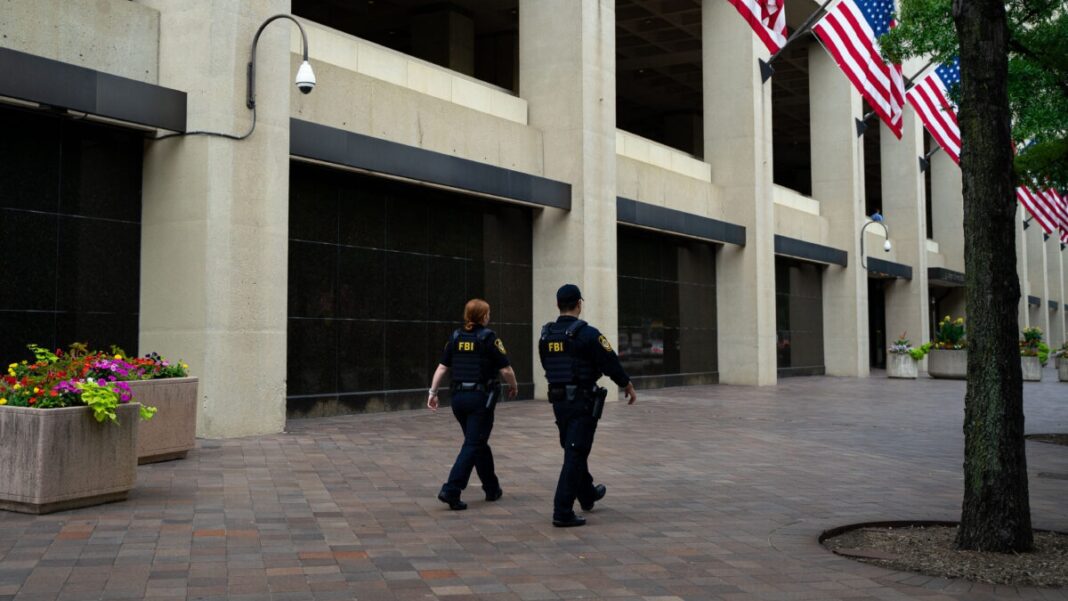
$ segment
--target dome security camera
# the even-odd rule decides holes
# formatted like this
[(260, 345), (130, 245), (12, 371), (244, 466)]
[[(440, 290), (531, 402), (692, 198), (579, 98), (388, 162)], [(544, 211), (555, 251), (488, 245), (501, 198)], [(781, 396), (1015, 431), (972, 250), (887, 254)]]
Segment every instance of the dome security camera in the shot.
[(889, 252), (891, 250), (892, 246), (890, 241), (886, 240), (884, 243), (883, 247), (885, 252)]
[(316, 79), (309, 61), (303, 61), (298, 69), (295, 80), (295, 84), (303, 94), (309, 94), (314, 88), (316, 84)]

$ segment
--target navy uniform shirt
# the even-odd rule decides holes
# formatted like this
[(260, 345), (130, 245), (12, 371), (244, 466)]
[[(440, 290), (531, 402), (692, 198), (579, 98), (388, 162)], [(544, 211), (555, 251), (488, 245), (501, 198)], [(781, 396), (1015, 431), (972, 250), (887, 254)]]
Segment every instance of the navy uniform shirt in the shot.
[[(491, 331), (482, 348), (482, 361), (484, 377), (494, 378), (497, 371), (510, 365), (505, 346), (495, 333)], [(439, 363), (451, 368), (454, 354), (459, 351), (453, 348), (455, 345), (452, 336), (444, 347)], [(482, 326), (477, 326), (471, 332), (478, 337), (486, 328)]]
[[(575, 333), (575, 352), (577, 356), (586, 358), (594, 368), (594, 382), (603, 375), (607, 375), (610, 379), (620, 387), (625, 387), (630, 383), (630, 379), (623, 368), (617, 355), (604, 335), (594, 326), (588, 324)], [(568, 323), (578, 320), (572, 316), (560, 316), (556, 323)]]

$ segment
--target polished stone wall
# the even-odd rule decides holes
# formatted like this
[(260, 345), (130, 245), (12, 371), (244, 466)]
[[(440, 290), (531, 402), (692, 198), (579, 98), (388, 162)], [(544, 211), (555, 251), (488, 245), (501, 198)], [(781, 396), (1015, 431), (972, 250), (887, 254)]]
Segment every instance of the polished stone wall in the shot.
[(138, 352), (138, 323), (140, 282), (142, 137), (136, 133), (102, 125), (11, 108), (0, 109), (0, 235), (0, 361), (29, 359), (28, 342), (55, 349), (80, 341), (102, 349), (115, 344), (130, 353)]
[(290, 418), (409, 408), (421, 405), (442, 348), (453, 330), (461, 325), (463, 306), (469, 298), (482, 297), (491, 304), (491, 325), (506, 345), (526, 399), (533, 395), (532, 332), (531, 210), (436, 189), (293, 162), (291, 168), (288, 322), (287, 410)]
[(807, 375), (816, 375), (825, 373), (824, 355), (822, 279), (824, 267), (816, 264), (776, 256), (775, 263), (776, 285), (777, 362), (778, 376)]
[(718, 374), (716, 297), (715, 244), (622, 226), (618, 230), (619, 341), (617, 351), (626, 370), (639, 387), (649, 387), (716, 382)]

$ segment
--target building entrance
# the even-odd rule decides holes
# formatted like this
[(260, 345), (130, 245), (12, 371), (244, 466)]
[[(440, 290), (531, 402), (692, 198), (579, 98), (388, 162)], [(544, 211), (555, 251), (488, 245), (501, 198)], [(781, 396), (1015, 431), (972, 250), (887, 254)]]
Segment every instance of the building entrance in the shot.
[(886, 279), (868, 278), (868, 317), (869, 339), (869, 359), (871, 368), (886, 369), (886, 359), (887, 347), (885, 287)]

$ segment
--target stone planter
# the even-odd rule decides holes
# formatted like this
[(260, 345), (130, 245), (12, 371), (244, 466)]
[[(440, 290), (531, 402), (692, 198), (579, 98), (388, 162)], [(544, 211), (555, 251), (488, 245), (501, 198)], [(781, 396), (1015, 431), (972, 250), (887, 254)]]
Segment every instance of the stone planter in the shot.
[(1063, 360), (1057, 368), (1059, 382), (1068, 382), (1068, 360)]
[(194, 377), (129, 381), (134, 400), (144, 405), (157, 408), (157, 412), (152, 419), (141, 424), (137, 448), (138, 463), (143, 464), (184, 458), (189, 450), (194, 448), (197, 416), (197, 395), (198, 379)]
[(135, 483), (137, 462), (136, 447), (139, 423), (139, 403), (128, 403), (117, 408), (118, 423), (96, 422), (89, 407), (75, 407), (51, 409), (0, 406), (0, 509), (39, 514), (123, 500)]
[(1037, 356), (1021, 356), (1021, 364), (1023, 379), (1025, 381), (1041, 381), (1042, 371), (1041, 362)]
[(911, 356), (907, 354), (897, 353), (888, 353), (887, 358), (887, 375), (891, 378), (914, 379), (918, 377), (918, 370), (917, 361), (913, 360)]
[(928, 373), (932, 378), (945, 379), (966, 379), (967, 371), (967, 350), (960, 350), (932, 349), (928, 355)]

